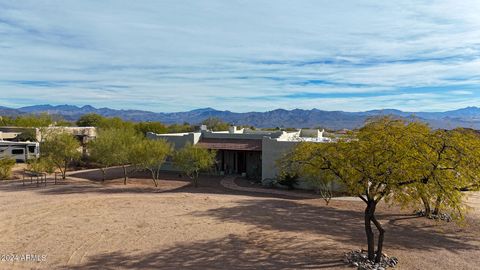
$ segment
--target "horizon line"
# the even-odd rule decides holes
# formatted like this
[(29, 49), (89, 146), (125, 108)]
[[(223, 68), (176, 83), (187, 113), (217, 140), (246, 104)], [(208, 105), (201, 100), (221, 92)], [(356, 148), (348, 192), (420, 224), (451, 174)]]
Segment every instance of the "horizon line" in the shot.
[(121, 111), (138, 111), (156, 113), (162, 113), (167, 114), (174, 113), (189, 112), (201, 110), (209, 110), (221, 112), (244, 113), (263, 113), (275, 111), (280, 110), (291, 111), (298, 110), (309, 111), (316, 110), (328, 112), (337, 112), (356, 113), (360, 113), (376, 111), (386, 111), (393, 110), (405, 113), (442, 113), (472, 108), (480, 109), (480, 107), (472, 105), (473, 106), (459, 107), (453, 109), (442, 111), (407, 111), (399, 109), (393, 108), (386, 108), (366, 110), (359, 111), (339, 110), (327, 110), (316, 108), (312, 108), (308, 109), (302, 108), (289, 109), (281, 108), (280, 107), (272, 110), (260, 111), (253, 111), (239, 112), (228, 110), (222, 110), (211, 107), (205, 107), (187, 110), (181, 111), (173, 111), (169, 112), (163, 111), (156, 111), (146, 110), (131, 108), (118, 108), (120, 109), (109, 107), (96, 107), (92, 105), (88, 104), (84, 105), (62, 104), (34, 104), (36, 105), (31, 105), (19, 107), (0, 106), (1, 107), (18, 110), (25, 108), (39, 106), (50, 106), (54, 107), (65, 106), (72, 106), (80, 109), (84, 107), (91, 107), (97, 110), (103, 109), (107, 109)]

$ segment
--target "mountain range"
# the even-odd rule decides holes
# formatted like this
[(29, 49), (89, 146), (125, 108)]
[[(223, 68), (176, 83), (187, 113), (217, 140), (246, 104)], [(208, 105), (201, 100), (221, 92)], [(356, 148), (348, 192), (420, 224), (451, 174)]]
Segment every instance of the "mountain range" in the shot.
[(433, 127), (448, 129), (462, 127), (480, 129), (480, 107), (469, 107), (456, 110), (441, 112), (406, 112), (392, 109), (376, 110), (361, 112), (327, 111), (315, 109), (307, 110), (298, 109), (290, 110), (279, 109), (265, 112), (251, 112), (239, 113), (228, 111), (222, 111), (211, 108), (206, 108), (183, 112), (165, 113), (157, 113), (149, 111), (135, 110), (119, 110), (108, 108), (96, 108), (88, 105), (81, 107), (70, 105), (36, 105), (18, 108), (0, 107), (0, 115), (9, 116), (44, 113), (61, 116), (67, 120), (75, 121), (84, 114), (91, 113), (96, 113), (106, 117), (119, 117), (125, 120), (136, 121), (158, 121), (168, 124), (189, 122), (188, 123), (197, 124), (209, 117), (215, 117), (236, 125), (251, 125), (257, 127), (322, 127), (330, 129), (353, 129), (361, 126), (368, 118), (381, 115), (392, 115), (405, 118), (415, 118), (428, 123)]

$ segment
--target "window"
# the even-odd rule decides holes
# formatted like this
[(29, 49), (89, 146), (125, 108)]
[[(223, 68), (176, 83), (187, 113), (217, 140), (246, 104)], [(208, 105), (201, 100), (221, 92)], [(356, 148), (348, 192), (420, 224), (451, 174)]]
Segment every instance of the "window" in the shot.
[(34, 146), (28, 146), (29, 153), (35, 153), (35, 151), (36, 147)]
[(11, 153), (14, 155), (19, 155), (24, 154), (24, 149), (12, 149)]

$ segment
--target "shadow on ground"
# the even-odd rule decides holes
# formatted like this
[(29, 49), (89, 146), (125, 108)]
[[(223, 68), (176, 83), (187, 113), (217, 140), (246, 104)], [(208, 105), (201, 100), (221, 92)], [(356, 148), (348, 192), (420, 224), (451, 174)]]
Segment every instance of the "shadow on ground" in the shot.
[(113, 168), (108, 170), (106, 180), (102, 182), (102, 175), (100, 170), (69, 174), (69, 178), (79, 179), (83, 179), (82, 181), (72, 180), (59, 180), (57, 184), (53, 186), (53, 179), (48, 179), (47, 187), (42, 184), (37, 185), (35, 181), (31, 184), (29, 179), (24, 186), (21, 181), (15, 181), (15, 183), (9, 183), (5, 182), (0, 184), (0, 191), (5, 191), (9, 192), (30, 190), (45, 195), (53, 195), (95, 193), (113, 194), (120, 193), (163, 193), (168, 192), (173, 193), (178, 192), (210, 194), (248, 195), (248, 196), (264, 198), (282, 198), (296, 200), (301, 200), (302, 198), (297, 197), (254, 192), (232, 190), (223, 187), (220, 183), (222, 176), (201, 175), (198, 180), (200, 184), (198, 188), (193, 187), (189, 178), (178, 173), (166, 172), (161, 172), (161, 179), (157, 181), (159, 185), (158, 188), (154, 186), (149, 172), (136, 171), (130, 172), (127, 185), (123, 185), (123, 172), (121, 168)]
[[(240, 202), (239, 206), (213, 209), (205, 212), (198, 212), (193, 214), (199, 216), (212, 216), (222, 221), (229, 222), (238, 222), (254, 225), (258, 228), (262, 229), (316, 234), (328, 236), (336, 240), (347, 243), (351, 243), (361, 246), (365, 246), (365, 236), (363, 220), (363, 203), (349, 204), (349, 209), (319, 205), (314, 205), (285, 200), (249, 200)], [(471, 243), (479, 240), (472, 231), (480, 231), (479, 226), (471, 227), (464, 234), (451, 223), (451, 228), (446, 228), (433, 221), (405, 214), (390, 214), (387, 208), (383, 206), (384, 210), (379, 210), (378, 217), (386, 230), (385, 247), (390, 248), (428, 250), (448, 249), (454, 252), (466, 250), (480, 250), (479, 242)], [(341, 205), (341, 202), (336, 202), (331, 205)], [(398, 209), (394, 209), (394, 213), (400, 213)]]
[[(256, 226), (248, 235), (243, 236), (233, 235), (220, 239), (177, 244), (175, 246), (145, 254), (136, 254), (117, 252), (91, 256), (86, 263), (72, 269), (96, 269), (100, 266), (104, 269), (266, 269), (344, 269), (345, 265), (342, 261), (342, 251), (366, 246), (362, 219), (362, 211), (355, 209), (341, 209), (334, 207), (312, 205), (293, 201), (266, 199), (262, 200), (254, 199), (243, 202), (239, 206), (218, 208), (206, 211), (195, 212), (191, 215), (199, 217), (213, 217), (223, 222), (245, 223)], [(451, 234), (436, 231), (430, 222), (417, 222), (421, 219), (401, 214), (395, 215), (379, 214), (387, 230), (385, 246), (387, 252), (397, 249), (419, 251), (449, 250), (454, 253), (469, 250), (480, 251), (479, 242), (474, 243), (471, 235)]]
[(307, 241), (300, 241), (296, 238), (272, 237), (258, 233), (254, 233), (245, 238), (234, 235), (229, 235), (224, 238), (177, 245), (173, 247), (146, 254), (127, 254), (120, 252), (115, 252), (88, 257), (89, 261), (84, 264), (67, 268), (71, 269), (118, 269), (246, 269), (262, 269), (269, 270), (282, 269), (286, 270), (301, 269), (330, 269), (335, 268), (344, 269), (345, 265), (335, 252), (335, 246), (326, 246), (319, 248), (317, 244)]

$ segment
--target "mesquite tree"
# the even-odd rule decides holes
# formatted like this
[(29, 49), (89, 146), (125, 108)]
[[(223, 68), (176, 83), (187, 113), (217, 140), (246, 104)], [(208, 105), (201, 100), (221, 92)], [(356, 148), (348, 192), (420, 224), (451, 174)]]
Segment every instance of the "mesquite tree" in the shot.
[[(449, 178), (439, 179), (435, 176), (425, 180), (425, 166), (417, 156), (431, 154), (425, 147), (417, 145), (419, 139), (426, 142), (434, 132), (424, 125), (415, 122), (407, 123), (401, 120), (385, 117), (370, 121), (356, 133), (354, 139), (330, 143), (300, 143), (288, 156), (289, 164), (295, 164), (295, 171), (304, 177), (321, 177), (341, 183), (348, 192), (359, 197), (366, 205), (364, 213), (364, 219), (369, 261), (379, 262), (382, 254), (385, 231), (375, 214), (378, 203), (383, 199), (386, 203), (397, 201), (408, 203), (419, 198), (412, 194), (420, 194), (417, 189), (422, 188), (430, 194), (441, 195), (442, 201), (448, 202), (448, 207), (460, 209), (463, 204), (458, 187), (472, 179), (470, 169), (463, 166), (460, 174), (450, 170)], [(440, 170), (449, 170), (451, 165), (461, 166), (454, 160), (451, 164), (444, 162), (438, 165)], [(376, 253), (373, 226), (378, 230), (378, 239)], [(444, 139), (450, 144), (454, 144), (456, 137)], [(452, 152), (452, 157), (459, 154)]]

